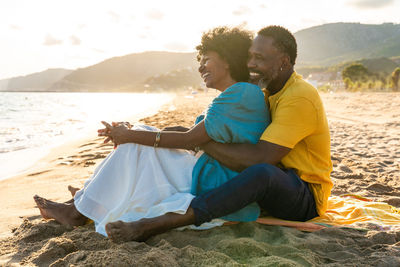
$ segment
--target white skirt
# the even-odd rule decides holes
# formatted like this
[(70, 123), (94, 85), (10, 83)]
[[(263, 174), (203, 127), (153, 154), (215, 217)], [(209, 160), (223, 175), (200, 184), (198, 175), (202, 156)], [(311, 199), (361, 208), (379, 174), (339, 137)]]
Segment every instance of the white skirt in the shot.
[[(77, 192), (74, 198), (74, 202), (78, 211), (95, 222), (96, 231), (106, 236), (105, 225), (110, 222), (121, 220), (127, 222), (137, 221), (143, 218), (152, 218), (170, 212), (185, 214), (194, 197), (190, 192), (192, 181), (192, 172), (198, 158), (192, 152), (184, 150), (159, 148), (130, 143), (121, 145), (107, 156), (104, 160), (96, 169), (92, 177), (85, 182), (84, 188)], [(209, 225), (205, 224), (200, 228), (208, 228), (222, 224), (222, 222), (215, 221)], [(148, 130), (158, 130), (148, 126), (136, 126), (135, 129)]]

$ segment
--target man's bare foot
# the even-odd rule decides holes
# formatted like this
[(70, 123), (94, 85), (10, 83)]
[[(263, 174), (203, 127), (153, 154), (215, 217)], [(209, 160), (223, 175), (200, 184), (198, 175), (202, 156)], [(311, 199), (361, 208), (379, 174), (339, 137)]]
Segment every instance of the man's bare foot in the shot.
[(41, 214), (44, 219), (53, 219), (60, 223), (64, 225), (77, 226), (86, 224), (87, 218), (77, 211), (73, 203), (59, 203), (52, 201), (48, 200), (35, 194), (34, 199), (39, 209)]
[(76, 192), (80, 190), (79, 188), (71, 186), (72, 185), (68, 185), (68, 189), (70, 192), (73, 198), (75, 196)]

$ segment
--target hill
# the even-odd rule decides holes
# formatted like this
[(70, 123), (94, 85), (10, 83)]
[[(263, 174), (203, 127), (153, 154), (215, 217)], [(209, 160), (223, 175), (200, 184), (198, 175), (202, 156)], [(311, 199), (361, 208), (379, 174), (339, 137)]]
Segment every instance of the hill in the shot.
[(355, 23), (333, 23), (313, 27), (299, 31), (294, 34), (298, 44), (298, 65), (302, 66), (307, 65), (327, 66), (346, 61), (352, 61), (364, 58), (395, 57), (400, 55), (400, 24), (386, 23), (378, 25), (374, 25)]
[(153, 52), (146, 52), (142, 53), (137, 53), (119, 57), (115, 57), (86, 68), (79, 69), (66, 76), (61, 80), (53, 85), (51, 89), (55, 91), (142, 91), (147, 79), (159, 75), (179, 69), (186, 68), (197, 68), (198, 64), (194, 53)]
[(47, 91), (53, 84), (72, 72), (72, 70), (62, 69), (49, 69), (44, 71), (24, 76), (15, 77), (13, 78), (0, 80), (0, 91)]
[(147, 79), (144, 86), (150, 90), (176, 90), (185, 87), (189, 87), (198, 88), (203, 82), (199, 73), (196, 68), (186, 67), (186, 68), (174, 70), (160, 75), (153, 76)]
[(329, 68), (330, 70), (337, 71), (341, 71), (346, 67), (354, 63), (359, 63), (363, 65), (367, 68), (369, 72), (374, 73), (381, 73), (387, 75), (393, 72), (395, 68), (399, 66), (396, 62), (388, 58), (383, 57), (381, 58), (365, 59), (357, 60), (353, 62), (346, 62)]

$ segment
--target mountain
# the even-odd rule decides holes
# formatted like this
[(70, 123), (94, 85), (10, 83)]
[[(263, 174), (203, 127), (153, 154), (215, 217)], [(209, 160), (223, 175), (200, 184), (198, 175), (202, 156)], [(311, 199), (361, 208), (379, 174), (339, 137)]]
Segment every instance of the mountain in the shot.
[(386, 23), (378, 25), (374, 25), (355, 23), (332, 23), (309, 28), (299, 31), (294, 34), (296, 38), (298, 46), (298, 65), (303, 66), (327, 66), (346, 61), (351, 61), (366, 58), (393, 57), (400, 56), (400, 24)]
[(321, 73), (330, 74), (331, 79), (340, 79), (340, 72), (345, 68), (350, 65), (355, 63), (359, 63), (365, 66), (368, 70), (371, 75), (386, 76), (390, 75), (396, 68), (400, 66), (400, 62), (398, 63), (393, 59), (383, 57), (381, 58), (363, 59), (341, 63), (327, 67), (309, 67), (305, 66), (301, 67), (296, 67), (296, 71), (304, 77), (308, 77), (311, 73)]
[(202, 80), (197, 68), (186, 67), (186, 68), (174, 70), (160, 75), (156, 75), (146, 79), (144, 86), (150, 90), (176, 90), (181, 88), (190, 86), (194, 88), (198, 87), (202, 84)]
[(142, 53), (137, 53), (124, 56), (111, 58), (97, 64), (84, 68), (79, 69), (66, 76), (51, 87), (52, 91), (141, 91), (145, 89), (144, 85), (149, 78), (179, 69), (188, 68), (197, 68), (198, 64), (195, 53), (154, 52), (146, 52)]
[(0, 91), (47, 91), (53, 84), (72, 72), (72, 70), (62, 69), (49, 69), (44, 71), (24, 76), (15, 77), (13, 78), (0, 80)]

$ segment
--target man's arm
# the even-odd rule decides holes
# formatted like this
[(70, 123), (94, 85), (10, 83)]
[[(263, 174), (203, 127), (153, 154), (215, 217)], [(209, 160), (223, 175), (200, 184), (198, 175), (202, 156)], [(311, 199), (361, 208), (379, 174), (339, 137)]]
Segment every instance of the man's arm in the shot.
[(239, 172), (255, 164), (263, 163), (276, 164), (280, 162), (283, 157), (289, 153), (291, 149), (286, 147), (271, 143), (266, 141), (261, 140), (256, 144), (224, 144), (211, 141), (201, 147), (208, 154), (229, 168)]

